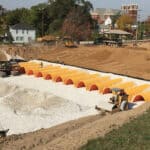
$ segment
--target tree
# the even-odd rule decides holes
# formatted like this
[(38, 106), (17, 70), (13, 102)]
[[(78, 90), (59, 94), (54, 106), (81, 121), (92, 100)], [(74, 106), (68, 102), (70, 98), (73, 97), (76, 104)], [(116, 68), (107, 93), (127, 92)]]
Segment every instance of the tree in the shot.
[(120, 17), (121, 15), (121, 11), (117, 12), (116, 14), (111, 17), (112, 21), (112, 27), (114, 28), (117, 21)]
[[(72, 11), (78, 7), (82, 8), (82, 12), (89, 16), (89, 13), (92, 8), (93, 8), (92, 4), (88, 1), (82, 0), (49, 0), (49, 9), (50, 19), (51, 17), (50, 21), (49, 28), (48, 32), (51, 33), (59, 32), (63, 25), (64, 21), (68, 15)], [(77, 9), (76, 11), (78, 11)]]
[(47, 8), (49, 6), (45, 3), (40, 3), (42, 4), (39, 4), (35, 6), (31, 7), (30, 12), (31, 15), (30, 20), (30, 24), (34, 27), (35, 27), (37, 32), (37, 36), (43, 36), (43, 33), (44, 35), (47, 31), (49, 25), (50, 19), (49, 21), (49, 16)]
[(29, 19), (30, 15), (30, 11), (28, 9), (24, 8), (19, 8), (21, 9), (17, 9), (10, 11), (8, 11), (6, 15), (6, 19), (5, 17), (7, 25), (12, 25), (20, 23), (29, 23), (30, 22)]
[(70, 36), (74, 39), (79, 40), (86, 40), (90, 38), (92, 33), (92, 19), (89, 13), (89, 9), (85, 8), (88, 6), (85, 6), (81, 5), (83, 6), (78, 6), (70, 11), (65, 20), (63, 24), (62, 31), (64, 35), (66, 35)]
[(5, 19), (6, 9), (2, 7), (4, 6), (0, 5), (0, 34), (4, 34), (6, 30), (7, 27)]
[(46, 32), (51, 33), (55, 33), (59, 32), (62, 27), (64, 20), (65, 19), (67, 15), (70, 11), (75, 5), (75, 0), (49, 0), (49, 4), (47, 9), (49, 13), (49, 24), (48, 31)]
[[(82, 23), (83, 25), (89, 27), (89, 30), (92, 26), (92, 20), (89, 13), (92, 8), (93, 10), (93, 8), (92, 4), (88, 1), (84, 0), (48, 0), (48, 3), (42, 3), (31, 7), (30, 9), (22, 8), (17, 9), (8, 11), (5, 16), (4, 21), (6, 22), (7, 26), (10, 26), (15, 24), (22, 23), (31, 25), (36, 29), (37, 33), (38, 36), (42, 36), (45, 34), (53, 34), (60, 33), (63, 25), (67, 18), (70, 13), (71, 16), (71, 13), (72, 9), (74, 14), (76, 17), (76, 21), (78, 17), (79, 19), (81, 14), (82, 18)], [(75, 11), (79, 11), (80, 12), (75, 12)], [(80, 24), (76, 24), (78, 25), (82, 24), (81, 23)]]
[(117, 24), (118, 28), (123, 30), (130, 31), (131, 30), (131, 26), (134, 24), (134, 20), (132, 19), (133, 18), (128, 15), (122, 15), (122, 17), (121, 15), (117, 21)]
[(146, 36), (149, 37), (150, 37), (150, 17), (148, 17), (143, 23), (143, 28), (145, 29), (143, 29)]

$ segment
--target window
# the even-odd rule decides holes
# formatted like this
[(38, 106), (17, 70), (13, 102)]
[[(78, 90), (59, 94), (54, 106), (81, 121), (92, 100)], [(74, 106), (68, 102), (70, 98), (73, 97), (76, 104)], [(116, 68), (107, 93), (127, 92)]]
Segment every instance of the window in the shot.
[(32, 39), (31, 37), (28, 37), (28, 40), (29, 42), (33, 40)]
[(16, 37), (16, 41), (23, 41), (24, 39), (24, 37), (18, 36)]
[(17, 41), (19, 41), (19, 37), (17, 35), (16, 40)]
[(28, 31), (27, 29), (27, 33), (28, 35)]
[(24, 34), (24, 30), (22, 30), (22, 34)]
[(20, 41), (23, 41), (24, 39), (24, 37), (20, 37)]
[(18, 30), (16, 30), (16, 34), (18, 34)]

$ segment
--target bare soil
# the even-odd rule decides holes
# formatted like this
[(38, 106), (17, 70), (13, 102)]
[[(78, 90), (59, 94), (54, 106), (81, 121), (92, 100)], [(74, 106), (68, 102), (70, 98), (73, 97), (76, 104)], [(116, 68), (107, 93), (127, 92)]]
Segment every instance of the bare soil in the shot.
[(7, 60), (6, 56), (3, 54), (4, 53), (0, 51), (0, 61), (4, 61)]
[[(17, 54), (27, 59), (42, 59), (55, 62), (59, 62), (72, 65), (84, 67), (108, 72), (112, 72), (146, 79), (150, 80), (150, 43), (142, 43), (137, 47), (133, 47), (130, 45), (121, 48), (101, 46), (81, 46), (77, 48), (54, 47), (42, 46), (34, 46), (30, 47), (24, 46), (25, 47), (15, 46), (1, 46), (1, 49), (5, 50), (9, 53), (13, 55)], [(33, 149), (38, 150), (75, 150), (84, 144), (90, 139), (96, 138), (104, 135), (109, 132), (113, 129), (117, 129), (125, 123), (130, 121), (138, 116), (143, 114), (146, 110), (150, 108), (150, 103), (147, 102), (143, 105), (135, 109), (127, 111), (115, 113), (116, 114), (108, 114), (104, 112), (102, 117), (102, 115), (91, 116), (72, 121), (53, 127), (49, 129), (42, 129), (36, 132), (19, 135), (15, 135), (9, 136), (0, 140), (0, 149), (5, 150), (29, 150)]]
[(150, 42), (146, 42), (148, 43), (139, 43), (137, 47), (133, 47), (131, 44), (124, 47), (120, 47), (116, 48), (117, 47), (103, 46), (80, 46), (77, 48), (67, 48), (60, 46), (27, 46), (22, 47), (20, 46), (6, 46), (2, 48), (8, 52), (8, 53), (13, 55), (17, 54), (27, 59), (42, 59), (54, 62), (58, 62), (67, 64), (72, 65), (84, 67), (101, 71), (109, 72), (137, 77), (146, 79), (150, 80)]

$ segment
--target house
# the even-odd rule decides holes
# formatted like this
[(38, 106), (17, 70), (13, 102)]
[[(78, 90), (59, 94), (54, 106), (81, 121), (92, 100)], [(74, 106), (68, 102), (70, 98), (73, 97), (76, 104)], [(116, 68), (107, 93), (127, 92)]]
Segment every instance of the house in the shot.
[(13, 39), (13, 43), (23, 44), (24, 43), (29, 43), (33, 41), (35, 41), (36, 37), (36, 31), (32, 26), (24, 24), (15, 24), (17, 25), (10, 26), (9, 31)]
[(122, 10), (117, 9), (113, 9), (101, 8), (96, 8), (94, 12), (91, 13), (92, 18), (96, 20), (97, 20), (99, 27), (100, 32), (103, 32), (109, 30), (111, 27), (112, 29), (112, 18), (116, 15), (122, 12), (120, 11)]
[(104, 8), (96, 8), (95, 12), (98, 14), (99, 14), (100, 17), (103, 23), (104, 23), (107, 18), (110, 17), (111, 18), (120, 12), (122, 10), (116, 9), (112, 9), (108, 8), (110, 9)]
[(121, 9), (123, 13), (124, 14), (125, 14), (131, 17), (134, 21), (136, 23), (138, 15), (139, 6), (136, 4), (130, 4), (128, 5), (123, 5), (122, 4)]
[(108, 15), (108, 17), (105, 21), (104, 23), (106, 27), (107, 26), (108, 26), (112, 24), (112, 20)]

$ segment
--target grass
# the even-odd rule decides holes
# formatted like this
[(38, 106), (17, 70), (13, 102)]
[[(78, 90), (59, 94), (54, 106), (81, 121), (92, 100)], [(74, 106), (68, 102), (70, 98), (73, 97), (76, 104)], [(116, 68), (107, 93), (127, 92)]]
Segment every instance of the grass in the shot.
[(88, 141), (89, 142), (80, 149), (83, 150), (149, 150), (150, 148), (150, 110), (149, 110), (141, 116), (124, 125), (117, 130), (114, 129), (114, 130), (107, 134), (106, 135), (104, 138), (100, 138)]

